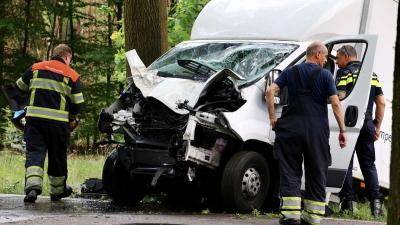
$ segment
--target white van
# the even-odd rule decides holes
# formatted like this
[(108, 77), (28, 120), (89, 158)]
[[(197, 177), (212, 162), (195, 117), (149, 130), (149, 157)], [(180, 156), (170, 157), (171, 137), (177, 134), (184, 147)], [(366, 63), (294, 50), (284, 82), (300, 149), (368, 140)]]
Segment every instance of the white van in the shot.
[[(249, 212), (253, 209), (261, 207), (279, 193), (277, 163), (273, 155), (274, 133), (270, 128), (264, 97), (265, 88), (286, 68), (305, 61), (305, 49), (314, 40), (321, 40), (327, 45), (330, 55), (326, 66), (334, 75), (337, 70), (334, 57), (338, 48), (345, 44), (353, 45), (356, 49), (362, 64), (359, 77), (351, 94), (342, 101), (347, 128), (348, 146), (340, 150), (337, 139), (339, 131), (331, 107), (328, 107), (331, 133), (330, 147), (333, 162), (329, 169), (327, 186), (329, 192), (338, 192), (341, 188), (360, 129), (363, 123), (370, 89), (372, 73), (376, 72), (384, 85), (383, 89), (387, 100), (387, 108), (382, 131), (382, 138), (377, 144), (377, 166), (382, 186), (388, 188), (389, 180), (390, 138), (392, 87), (397, 2), (390, 0), (379, 1), (345, 0), (212, 0), (203, 9), (194, 23), (190, 40), (181, 43), (166, 53), (146, 69), (134, 50), (126, 54), (135, 80), (115, 103), (101, 112), (99, 122), (99, 129), (110, 134), (120, 132), (124, 134), (125, 143), (112, 152), (106, 161), (103, 172), (103, 180), (106, 190), (114, 200), (139, 202), (147, 192), (162, 191), (173, 197), (188, 198), (199, 195), (202, 200), (221, 199), (226, 209), (237, 212)], [(283, 106), (287, 103), (286, 95), (283, 91), (276, 99), (276, 113), (279, 118)], [(354, 166), (355, 177), (362, 178), (358, 167)]]

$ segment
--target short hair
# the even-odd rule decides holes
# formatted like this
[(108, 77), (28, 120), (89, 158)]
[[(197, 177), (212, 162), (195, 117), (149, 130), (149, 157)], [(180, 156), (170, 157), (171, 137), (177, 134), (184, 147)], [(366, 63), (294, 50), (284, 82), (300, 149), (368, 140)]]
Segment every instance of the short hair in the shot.
[(327, 50), (325, 46), (322, 42), (318, 41), (315, 41), (311, 43), (307, 48), (306, 52), (306, 56), (313, 56), (320, 52), (324, 51), (328, 51)]
[(53, 51), (53, 56), (57, 56), (66, 57), (69, 55), (72, 56), (72, 51), (70, 47), (68, 45), (64, 44), (60, 44), (56, 46)]
[(343, 55), (348, 55), (346, 56), (357, 58), (357, 53), (354, 47), (350, 45), (343, 45), (342, 47), (337, 50), (337, 52)]

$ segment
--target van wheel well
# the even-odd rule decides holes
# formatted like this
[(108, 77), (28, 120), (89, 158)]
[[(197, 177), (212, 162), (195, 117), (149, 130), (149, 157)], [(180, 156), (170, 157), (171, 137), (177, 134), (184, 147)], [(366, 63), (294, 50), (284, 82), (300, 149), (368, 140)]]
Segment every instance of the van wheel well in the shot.
[(275, 158), (273, 154), (273, 146), (267, 143), (261, 141), (255, 140), (249, 140), (243, 143), (242, 150), (249, 150), (254, 151), (260, 154), (264, 157), (268, 164), (270, 173), (270, 186), (267, 197), (267, 200), (264, 205), (265, 210), (270, 211), (278, 211), (280, 203), (279, 196), (279, 173), (278, 162)]

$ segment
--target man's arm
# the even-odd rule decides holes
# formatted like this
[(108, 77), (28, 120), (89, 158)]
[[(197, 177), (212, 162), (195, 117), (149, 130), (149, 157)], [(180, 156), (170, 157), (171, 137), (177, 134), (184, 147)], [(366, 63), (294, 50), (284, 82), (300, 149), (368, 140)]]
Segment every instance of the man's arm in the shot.
[(29, 88), (30, 80), (32, 79), (33, 75), (32, 69), (31, 67), (27, 69), (23, 74), (16, 82), (16, 84), (19, 90), (25, 93), (28, 92)]
[(272, 128), (275, 128), (276, 119), (275, 115), (274, 102), (274, 97), (275, 93), (279, 91), (280, 89), (278, 85), (274, 83), (272, 83), (270, 87), (269, 86), (266, 92), (266, 96), (267, 109), (269, 114), (270, 124)]
[(385, 107), (385, 99), (383, 94), (378, 96), (375, 99), (376, 108), (375, 111), (375, 119), (374, 121), (375, 129), (374, 141), (378, 140), (380, 135), (380, 130), (384, 115)]
[(339, 143), (341, 148), (343, 148), (346, 146), (347, 142), (345, 132), (344, 116), (343, 116), (341, 104), (337, 95), (333, 95), (329, 97), (336, 120), (339, 126), (340, 131), (339, 134)]

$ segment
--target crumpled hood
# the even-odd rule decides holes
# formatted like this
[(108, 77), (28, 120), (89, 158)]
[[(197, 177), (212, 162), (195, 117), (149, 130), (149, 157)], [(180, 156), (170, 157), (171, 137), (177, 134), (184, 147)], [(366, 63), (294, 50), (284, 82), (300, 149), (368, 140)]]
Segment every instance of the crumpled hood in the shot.
[(141, 90), (144, 97), (152, 97), (160, 101), (171, 109), (177, 113), (182, 114), (186, 114), (189, 112), (184, 109), (178, 109), (176, 104), (188, 100), (188, 105), (192, 107), (196, 104), (203, 89), (205, 83), (200, 81), (196, 81), (187, 79), (173, 78), (164, 78), (158, 82), (144, 85), (142, 81), (134, 78), (134, 81), (137, 87)]

